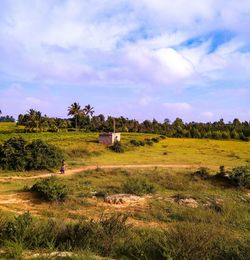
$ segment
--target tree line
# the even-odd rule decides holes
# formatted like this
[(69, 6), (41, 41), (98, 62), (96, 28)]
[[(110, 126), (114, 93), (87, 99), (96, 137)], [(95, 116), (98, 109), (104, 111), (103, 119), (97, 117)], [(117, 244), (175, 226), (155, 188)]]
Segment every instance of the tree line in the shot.
[[(15, 120), (13, 116), (6, 115), (6, 116), (0, 116), (0, 121), (1, 122), (15, 122)], [(2, 112), (0, 109), (0, 115), (2, 114)]]
[(160, 122), (155, 119), (151, 120), (147, 120), (140, 122), (134, 119), (130, 119), (123, 117), (113, 117), (109, 116), (105, 118), (104, 114), (95, 115), (94, 107), (87, 105), (82, 108), (80, 104), (75, 102), (67, 108), (69, 118), (61, 119), (63, 118), (55, 118), (44, 115), (39, 111), (31, 109), (25, 114), (19, 114), (17, 124), (20, 125), (25, 126), (25, 131), (30, 132), (38, 132), (49, 131), (53, 132), (64, 131), (74, 131), (79, 130), (83, 131), (104, 132), (113, 132), (113, 125), (114, 119), (116, 124), (116, 131), (123, 132), (154, 133), (164, 135), (168, 137), (204, 138), (219, 139), (238, 139), (248, 141), (250, 137), (250, 122), (248, 121), (240, 122), (240, 120), (236, 118), (231, 122), (224, 122), (223, 118), (218, 121), (204, 123), (198, 122), (190, 122), (186, 123), (180, 118), (176, 118), (172, 123), (169, 119), (165, 119), (164, 122)]

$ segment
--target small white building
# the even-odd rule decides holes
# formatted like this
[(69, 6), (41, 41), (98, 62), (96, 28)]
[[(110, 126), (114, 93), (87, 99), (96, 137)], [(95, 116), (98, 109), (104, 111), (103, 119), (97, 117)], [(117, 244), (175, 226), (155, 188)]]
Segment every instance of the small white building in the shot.
[(107, 133), (100, 133), (99, 136), (99, 143), (101, 143), (107, 145), (114, 145), (112, 144), (116, 141), (120, 141), (121, 139), (121, 134), (119, 133), (114, 133), (111, 132)]

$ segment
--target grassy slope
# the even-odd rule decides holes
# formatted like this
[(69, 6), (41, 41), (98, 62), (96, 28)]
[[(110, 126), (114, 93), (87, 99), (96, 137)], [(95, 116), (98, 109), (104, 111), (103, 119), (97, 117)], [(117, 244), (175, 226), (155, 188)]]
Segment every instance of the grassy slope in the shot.
[[(200, 139), (188, 139), (168, 138), (152, 146), (136, 147), (129, 147), (127, 152), (120, 154), (114, 153), (97, 142), (99, 133), (66, 132), (56, 133), (1, 133), (1, 130), (6, 129), (12, 130), (16, 128), (13, 123), (0, 123), (0, 143), (5, 141), (14, 136), (20, 136), (29, 141), (36, 139), (41, 139), (49, 143), (60, 147), (67, 155), (67, 163), (70, 165), (94, 165), (117, 164), (192, 164), (206, 166), (215, 166), (224, 165), (229, 167), (233, 167), (249, 163), (250, 157), (250, 142), (246, 142), (231, 140), (224, 141)], [(148, 134), (128, 133), (122, 133), (122, 142), (127, 145), (131, 139), (141, 140), (153, 137), (157, 135)]]
[[(100, 170), (83, 172), (74, 176), (66, 177), (60, 180), (70, 187), (70, 197), (63, 203), (52, 203), (42, 202), (29, 194), (22, 192), (22, 188), (27, 185), (32, 185), (37, 181), (33, 180), (22, 180), (17, 183), (10, 182), (0, 185), (0, 202), (6, 195), (16, 193), (15, 198), (21, 199), (21, 202), (9, 204), (0, 203), (0, 209), (20, 213), (28, 210), (33, 214), (46, 218), (53, 217), (62, 221), (73, 221), (79, 219), (98, 219), (103, 213), (108, 215), (119, 212), (130, 216), (130, 222), (137, 226), (148, 227), (163, 227), (167, 225), (174, 225), (178, 223), (202, 223), (205, 225), (213, 225), (218, 229), (224, 229), (234, 233), (235, 236), (249, 236), (249, 226), (250, 222), (249, 205), (250, 200), (246, 193), (246, 190), (227, 186), (214, 180), (191, 179), (191, 175), (192, 171), (188, 170), (167, 169), (145, 170), (127, 170), (117, 169), (115, 170)], [(103, 192), (107, 194), (123, 193), (122, 184), (132, 177), (145, 178), (156, 187), (156, 192), (149, 197), (142, 203), (119, 205), (111, 205), (103, 202), (102, 198), (93, 198), (89, 195), (94, 191)], [(195, 198), (199, 203), (199, 207), (195, 209), (172, 202), (166, 199), (178, 194), (187, 197)], [(222, 200), (222, 211), (217, 212), (214, 208), (206, 206), (206, 202), (218, 199)]]
[[(73, 176), (65, 177), (61, 180), (70, 187), (70, 197), (65, 203), (48, 203), (38, 200), (30, 194), (23, 192), (23, 187), (33, 185), (36, 180), (23, 180), (0, 183), (0, 209), (0, 213), (5, 212), (20, 213), (28, 210), (32, 213), (44, 218), (53, 217), (62, 221), (72, 221), (92, 218), (97, 219), (103, 214), (124, 213), (130, 216), (129, 221), (136, 226), (146, 228), (150, 227), (157, 228), (182, 224), (188, 226), (192, 224), (197, 225), (203, 224), (206, 229), (212, 227), (217, 231), (226, 232), (231, 236), (239, 239), (250, 237), (250, 230), (249, 197), (246, 190), (225, 186), (219, 182), (207, 180), (193, 180), (190, 174), (192, 170), (167, 169), (118, 170), (100, 170), (84, 172)], [(130, 147), (128, 151), (123, 154), (115, 154), (96, 142), (98, 133), (39, 133), (37, 134), (21, 134), (27, 141), (40, 138), (63, 149), (68, 155), (67, 163), (74, 164), (133, 164), (140, 163), (199, 164), (203, 166), (215, 166), (224, 165), (228, 167), (233, 167), (246, 164), (250, 157), (250, 143), (235, 141), (224, 141), (189, 139), (178, 139), (170, 138), (162, 141), (152, 147)], [(100, 191), (110, 194), (122, 192), (121, 187), (126, 180), (135, 176), (139, 178), (145, 178), (157, 187), (157, 192), (150, 197), (142, 204), (114, 206), (104, 203), (102, 198), (95, 199), (88, 195), (93, 191)], [(195, 198), (199, 203), (199, 207), (195, 209), (171, 202), (165, 198), (177, 195)], [(127, 143), (132, 139), (143, 139), (154, 135), (123, 133), (122, 138), (123, 142)], [(218, 212), (214, 208), (206, 206), (206, 202), (216, 199), (222, 200), (222, 210)], [(0, 143), (17, 134), (0, 134)], [(22, 200), (17, 203), (6, 203), (5, 198), (18, 198)]]

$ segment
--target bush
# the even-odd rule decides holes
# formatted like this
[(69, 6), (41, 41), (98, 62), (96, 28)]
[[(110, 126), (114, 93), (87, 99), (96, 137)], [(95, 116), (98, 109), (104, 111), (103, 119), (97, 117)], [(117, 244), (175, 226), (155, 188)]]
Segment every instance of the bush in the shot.
[(209, 169), (204, 167), (200, 167), (197, 171), (192, 174), (192, 176), (201, 178), (202, 179), (208, 179), (209, 177)]
[(119, 153), (123, 153), (124, 152), (124, 148), (122, 144), (120, 143), (122, 142), (116, 141), (114, 143), (110, 148), (112, 151)]
[(250, 188), (250, 172), (248, 168), (246, 167), (241, 167), (243, 166), (235, 168), (230, 172), (228, 173), (228, 177), (230, 182), (235, 185), (238, 186), (244, 187), (246, 188)]
[(36, 140), (29, 144), (22, 138), (17, 138), (15, 137), (10, 139), (0, 146), (0, 168), (8, 170), (18, 170), (16, 171), (33, 170), (48, 169), (58, 167), (63, 157), (62, 151), (52, 145), (50, 145), (40, 140)]
[(246, 188), (250, 188), (250, 171), (248, 167), (244, 167), (242, 166), (232, 169), (232, 171), (225, 171), (224, 166), (220, 166), (220, 170), (219, 173), (217, 173), (215, 177), (223, 180), (234, 186), (244, 187)]
[(69, 190), (67, 186), (59, 182), (58, 178), (54, 177), (49, 177), (51, 178), (42, 179), (44, 180), (39, 181), (32, 186), (30, 190), (33, 192), (37, 192), (43, 200), (44, 199), (50, 201), (64, 201), (68, 195)]
[(17, 137), (13, 137), (5, 142), (4, 144), (0, 146), (0, 167), (3, 169), (12, 170), (16, 170), (21, 171), (25, 169), (27, 164), (27, 152), (26, 147), (27, 143), (24, 139)]
[(153, 145), (153, 141), (151, 141), (151, 140), (147, 138), (147, 139), (144, 140), (144, 143), (147, 145), (152, 146)]
[(30, 238), (32, 233), (33, 235), (32, 228), (32, 218), (30, 213), (28, 212), (25, 213), (14, 218), (14, 220), (8, 221), (6, 222), (5, 227), (3, 231), (3, 240), (5, 249), (6, 257), (9, 259), (22, 259), (22, 253), (25, 248), (30, 246)]
[(150, 139), (152, 140), (152, 142), (158, 143), (160, 140), (158, 137)]
[(243, 133), (240, 133), (239, 136), (240, 140), (248, 142), (249, 140), (248, 136), (247, 138)]
[(27, 161), (26, 170), (31, 170), (46, 169), (55, 168), (59, 166), (63, 158), (63, 156), (62, 152), (55, 147), (46, 143), (41, 140), (36, 140), (26, 146), (27, 154)]
[(131, 194), (140, 195), (138, 196), (146, 194), (153, 193), (156, 191), (155, 186), (151, 183), (147, 181), (144, 179), (134, 178), (130, 178), (132, 179), (128, 179), (123, 185), (122, 188), (123, 192)]
[(130, 143), (134, 146), (140, 146), (139, 142), (138, 141), (133, 139), (133, 140), (130, 141)]
[(162, 248), (164, 255), (168, 255), (170, 259), (244, 259), (244, 253), (239, 253), (237, 246), (238, 241), (235, 241), (222, 231), (219, 231), (214, 227), (208, 225), (193, 223), (186, 223), (182, 224), (177, 224), (176, 227), (171, 227), (164, 231), (159, 242), (159, 247)]
[(144, 146), (145, 144), (145, 142), (139, 140), (139, 141), (133, 139), (133, 140), (130, 141), (130, 143), (134, 146)]

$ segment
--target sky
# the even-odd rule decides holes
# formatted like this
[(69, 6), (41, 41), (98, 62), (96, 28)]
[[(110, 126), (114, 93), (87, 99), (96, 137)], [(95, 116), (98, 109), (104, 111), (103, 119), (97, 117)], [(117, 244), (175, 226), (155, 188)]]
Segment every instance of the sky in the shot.
[(172, 121), (179, 116), (185, 121), (215, 121), (221, 118), (228, 122), (238, 117), (241, 121), (250, 121), (250, 0), (82, 0), (1, 0), (0, 5), (0, 109), (4, 115), (9, 114), (17, 118), (18, 114), (25, 113), (31, 108), (38, 110), (49, 116), (67, 117), (67, 108), (74, 102), (78, 102), (82, 107), (90, 103), (94, 108), (96, 115), (100, 114), (133, 118), (140, 121), (154, 118), (162, 122), (166, 117)]

